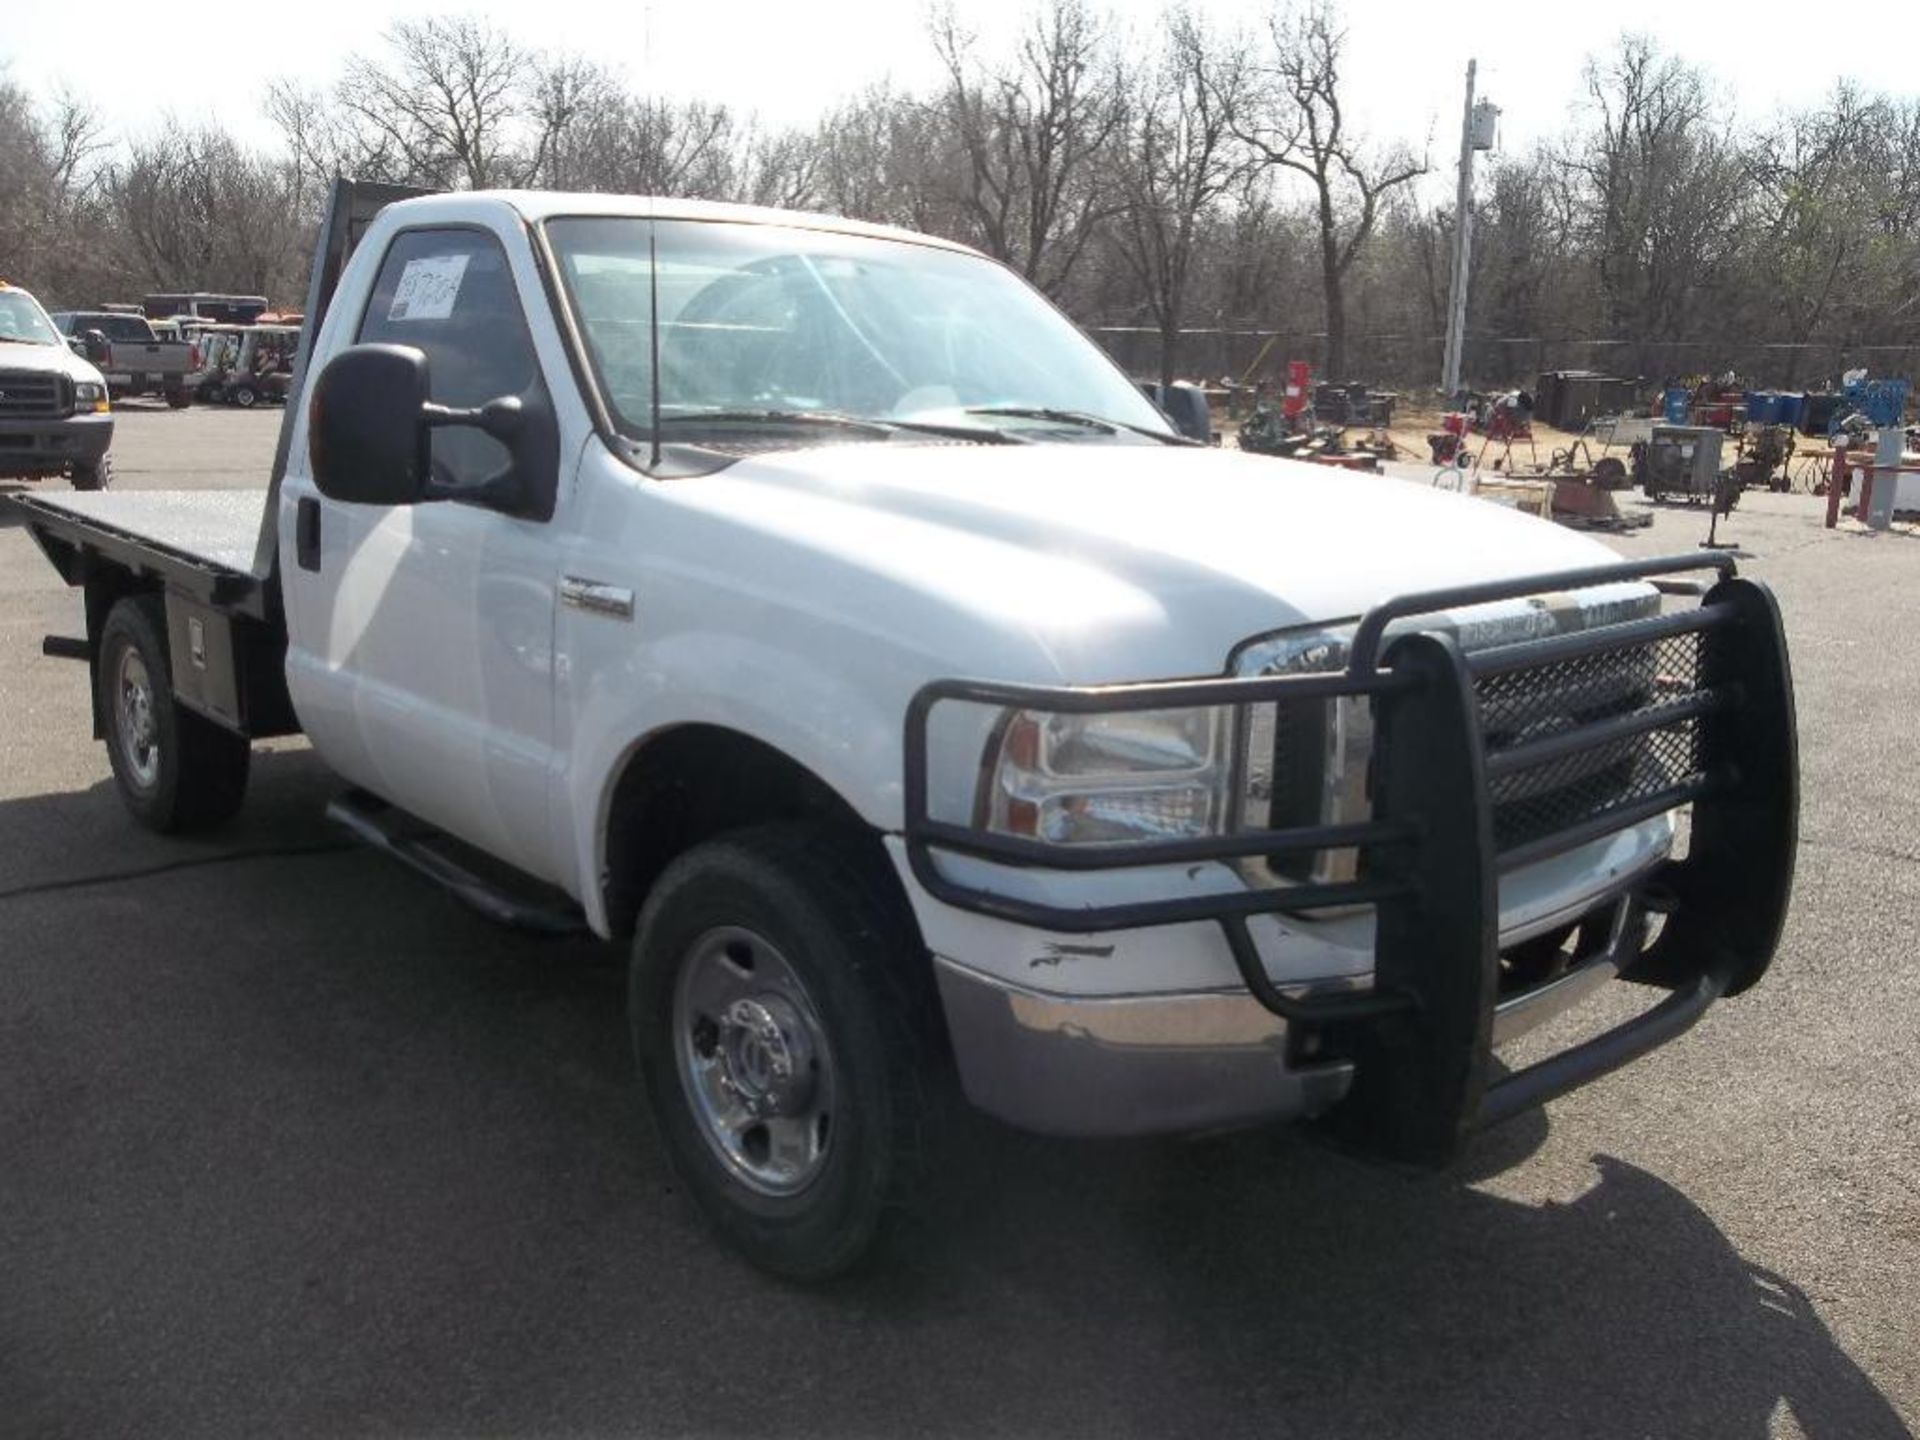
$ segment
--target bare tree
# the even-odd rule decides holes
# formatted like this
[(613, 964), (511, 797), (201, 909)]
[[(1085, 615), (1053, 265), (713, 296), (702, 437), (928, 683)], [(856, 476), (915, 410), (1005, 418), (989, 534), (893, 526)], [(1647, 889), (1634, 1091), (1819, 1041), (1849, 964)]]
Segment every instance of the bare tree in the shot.
[(1753, 197), (1744, 158), (1726, 139), (1729, 128), (1714, 109), (1701, 73), (1674, 57), (1664, 56), (1647, 37), (1628, 35), (1610, 57), (1588, 61), (1587, 106), (1596, 121), (1570, 147), (1568, 166), (1584, 189), (1589, 220), (1586, 230), (1610, 331), (1640, 341), (1678, 339), (1692, 324), (1718, 316), (1713, 293), (1724, 264), (1734, 256), (1744, 237), (1746, 204)]
[(1349, 125), (1343, 107), (1340, 72), (1347, 37), (1330, 7), (1318, 0), (1301, 12), (1277, 12), (1269, 21), (1270, 53), (1254, 98), (1235, 130), (1260, 165), (1300, 174), (1311, 184), (1318, 226), (1327, 338), (1325, 362), (1329, 377), (1344, 378), (1347, 362), (1347, 276), (1378, 222), (1383, 197), (1426, 172), (1427, 162), (1399, 146), (1376, 158)]
[(792, 130), (756, 133), (746, 145), (739, 188), (740, 196), (750, 203), (787, 209), (806, 209), (816, 205), (823, 157), (813, 134)]
[(331, 99), (348, 125), (348, 146), (365, 174), (442, 188), (520, 185), (539, 173), (552, 138), (556, 109), (541, 103), (543, 81), (549, 77), (538, 56), (483, 19), (471, 17), (432, 17), (396, 22), (386, 37), (386, 57), (351, 57)]
[(982, 65), (950, 9), (935, 16), (934, 41), (946, 72), (946, 84), (934, 103), (957, 154), (957, 164), (938, 167), (928, 178), (943, 186), (965, 220), (971, 240), (1048, 291), (1057, 291), (1067, 280), (1099, 225), (1117, 210), (1100, 183), (1100, 169), (1124, 122), (1120, 81), (1105, 25), (1084, 0), (1048, 0), (1047, 7), (1034, 17), (1011, 62), (995, 69)]
[(83, 242), (100, 224), (100, 175), (107, 147), (96, 110), (84, 99), (62, 89), (46, 107), (37, 106), (23, 88), (0, 75), (0, 276), (38, 291), (43, 299), (92, 294), (111, 283), (113, 270), (97, 245)]
[(1124, 156), (1117, 169), (1126, 205), (1116, 229), (1116, 246), (1160, 335), (1160, 382), (1171, 385), (1178, 366), (1178, 343), (1202, 230), (1242, 173), (1243, 155), (1234, 135), (1235, 117), (1245, 98), (1245, 74), (1238, 45), (1220, 42), (1191, 11), (1179, 10), (1168, 19), (1165, 55), (1138, 86)]
[[(1160, 341), (1159, 371), (1244, 365), (1260, 350), (1257, 337), (1194, 339), (1189, 327), (1290, 332), (1287, 356), (1322, 323), (1292, 297), (1325, 292), (1328, 366), (1407, 380), (1428, 374), (1443, 318), (1452, 213), (1411, 204), (1412, 151), (1362, 143), (1342, 106), (1342, 36), (1326, 8), (1278, 14), (1253, 48), (1176, 13), (1139, 46), (1124, 42), (1098, 0), (1038, 0), (1043, 6), (1003, 53), (982, 51), (947, 14), (932, 23), (943, 76), (928, 92), (870, 89), (801, 130), (756, 128), (718, 96), (687, 103), (637, 93), (596, 55), (527, 49), (481, 19), (403, 23), (329, 84), (275, 83), (267, 100), (280, 143), (261, 154), (208, 127), (169, 126), (129, 141), (108, 139), (83, 93), (37, 103), (0, 70), (0, 272), (56, 303), (94, 304), (155, 286), (240, 288), (296, 297), (313, 224), (334, 175), (451, 186), (517, 184), (687, 195), (833, 210), (976, 243), (1035, 278), (1080, 320), (1148, 324)], [(1740, 127), (1702, 73), (1631, 37), (1590, 63), (1585, 103), (1558, 141), (1491, 166), (1475, 208), (1476, 376), (1503, 382), (1550, 364), (1602, 364), (1630, 373), (1745, 368), (1766, 384), (1863, 363), (1897, 371), (1920, 351), (1920, 100), (1839, 87), (1815, 104)]]
[(213, 128), (190, 129), (175, 123), (130, 146), (124, 158), (108, 168), (102, 185), (111, 224), (108, 233), (120, 256), (123, 276), (132, 284), (167, 289), (202, 288), (257, 292), (287, 299), (299, 288), (302, 235), (286, 223), (297, 182), (292, 165), (244, 152), (228, 134)]
[(967, 221), (939, 183), (939, 173), (953, 149), (940, 109), (882, 86), (871, 89), (825, 116), (810, 141), (815, 154), (814, 202), (837, 213), (958, 238), (969, 233)]
[(739, 185), (739, 127), (727, 106), (700, 101), (679, 104), (625, 94), (605, 78), (579, 91), (584, 98), (563, 116), (556, 108), (543, 174), (546, 182), (560, 188), (701, 198), (732, 198)]

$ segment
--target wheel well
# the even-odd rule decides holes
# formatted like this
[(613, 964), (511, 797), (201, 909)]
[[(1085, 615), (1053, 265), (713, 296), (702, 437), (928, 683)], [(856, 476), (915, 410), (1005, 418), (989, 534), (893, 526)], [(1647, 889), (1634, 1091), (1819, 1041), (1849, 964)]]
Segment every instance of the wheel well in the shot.
[(734, 828), (782, 820), (815, 820), (842, 826), (871, 837), (875, 832), (833, 788), (791, 757), (741, 733), (712, 725), (688, 725), (671, 729), (646, 742), (628, 758), (610, 801), (601, 881), (611, 932), (620, 938), (631, 935), (649, 889), (668, 864), (690, 847)]

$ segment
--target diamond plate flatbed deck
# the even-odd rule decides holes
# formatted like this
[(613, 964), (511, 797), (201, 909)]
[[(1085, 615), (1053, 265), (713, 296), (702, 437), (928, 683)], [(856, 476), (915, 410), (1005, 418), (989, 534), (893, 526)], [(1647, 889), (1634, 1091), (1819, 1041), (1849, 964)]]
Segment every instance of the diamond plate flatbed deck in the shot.
[(37, 493), (29, 497), (32, 510), (64, 512), (91, 528), (100, 527), (207, 565), (251, 576), (268, 491), (262, 490), (169, 490)]
[(242, 490), (178, 490), (30, 493), (4, 497), (70, 584), (81, 584), (99, 559), (149, 575), (212, 604), (262, 615), (265, 574), (255, 573), (269, 489)]

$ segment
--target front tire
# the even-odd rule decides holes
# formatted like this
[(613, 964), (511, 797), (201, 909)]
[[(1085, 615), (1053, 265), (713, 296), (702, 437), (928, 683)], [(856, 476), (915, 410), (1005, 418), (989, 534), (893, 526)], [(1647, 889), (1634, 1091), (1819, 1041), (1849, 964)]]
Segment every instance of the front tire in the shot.
[(756, 1265), (788, 1279), (816, 1281), (844, 1272), (866, 1255), (888, 1218), (908, 1208), (920, 1175), (938, 1045), (924, 951), (883, 855), (864, 833), (818, 825), (778, 825), (745, 830), (700, 845), (676, 860), (654, 885), (640, 920), (630, 969), (629, 1014), (637, 1056), (658, 1133), (676, 1172), (713, 1226)]
[(126, 808), (140, 824), (161, 834), (211, 829), (231, 818), (243, 802), (250, 766), (249, 741), (178, 705), (172, 697), (162, 601), (147, 595), (119, 600), (102, 629), (95, 671), (99, 707), (114, 778)]
[(111, 456), (104, 455), (96, 462), (90, 463), (76, 462), (71, 465), (70, 483), (76, 491), (100, 491), (111, 487), (113, 475)]
[(251, 384), (241, 384), (232, 388), (230, 394), (231, 402), (242, 409), (249, 409), (255, 406), (259, 398), (256, 390)]

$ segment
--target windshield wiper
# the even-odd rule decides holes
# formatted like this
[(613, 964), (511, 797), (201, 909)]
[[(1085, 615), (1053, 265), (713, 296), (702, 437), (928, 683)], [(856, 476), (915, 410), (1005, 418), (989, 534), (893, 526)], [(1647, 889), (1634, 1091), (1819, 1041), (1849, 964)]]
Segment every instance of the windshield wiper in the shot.
[(1064, 411), (1045, 405), (968, 405), (967, 415), (1006, 415), (1022, 420), (1055, 420), (1061, 424), (1076, 424), (1085, 430), (1095, 430), (1109, 436), (1118, 430), (1125, 430), (1168, 445), (1199, 445), (1198, 440), (1124, 420), (1111, 420), (1101, 415), (1088, 415), (1083, 411)]
[(661, 416), (661, 425), (702, 421), (719, 423), (758, 422), (805, 425), (857, 430), (884, 437), (899, 433), (920, 433), (992, 444), (1031, 443), (1018, 437), (987, 427), (865, 417), (824, 410), (789, 410), (771, 408), (762, 410), (745, 409), (692, 412)]
[(965, 414), (1035, 419), (1067, 424), (1107, 434), (1122, 430), (1148, 437), (1169, 444), (1191, 446), (1201, 444), (1192, 438), (1074, 410), (1047, 407), (1007, 405), (968, 407)]
[(0, 335), (0, 343), (15, 343), (33, 345), (50, 345), (57, 342), (41, 340), (26, 337)]
[(660, 416), (659, 423), (663, 425), (702, 422), (722, 423), (757, 422), (812, 425), (864, 430), (877, 435), (889, 434), (888, 427), (880, 423), (834, 412), (770, 409), (743, 409), (690, 412)]

